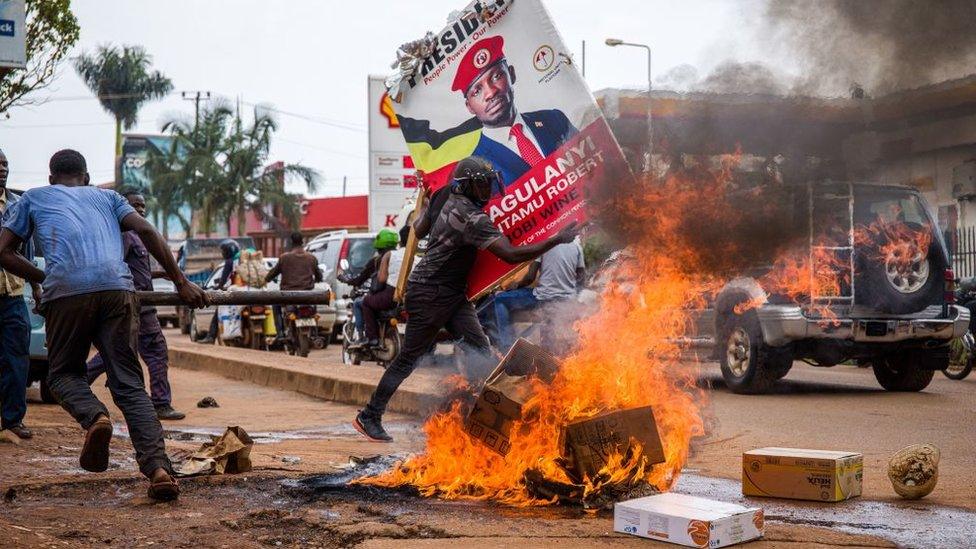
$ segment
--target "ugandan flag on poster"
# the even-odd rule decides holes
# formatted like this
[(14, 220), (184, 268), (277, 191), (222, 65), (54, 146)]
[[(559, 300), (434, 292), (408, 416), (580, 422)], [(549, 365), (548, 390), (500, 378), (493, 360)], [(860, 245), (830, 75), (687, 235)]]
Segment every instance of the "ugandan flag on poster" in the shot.
[(397, 115), (400, 127), (416, 169), (423, 173), (425, 185), (432, 194), (448, 183), (457, 162), (473, 153), (481, 138), (482, 128), (480, 121), (473, 117), (458, 126), (441, 132), (430, 129), (430, 122)]

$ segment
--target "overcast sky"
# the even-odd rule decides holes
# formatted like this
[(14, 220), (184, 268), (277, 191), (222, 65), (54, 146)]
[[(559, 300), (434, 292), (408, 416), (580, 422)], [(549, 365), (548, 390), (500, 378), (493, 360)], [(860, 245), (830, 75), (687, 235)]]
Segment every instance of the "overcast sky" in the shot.
[[(274, 159), (305, 164), (320, 171), (324, 181), (322, 195), (340, 195), (343, 175), (348, 177), (348, 194), (363, 194), (367, 191), (366, 75), (388, 73), (397, 45), (443, 27), (448, 13), (465, 5), (465, 0), (363, 0), (346, 2), (315, 0), (73, 0), (72, 4), (82, 30), (74, 55), (105, 43), (142, 45), (153, 56), (154, 66), (172, 79), (175, 89), (171, 97), (144, 105), (134, 132), (157, 133), (165, 120), (178, 115), (192, 116), (192, 103), (181, 100), (179, 91), (207, 90), (230, 99), (240, 98), (245, 106), (266, 102), (293, 115), (279, 114), (280, 128), (272, 151)], [(750, 25), (763, 5), (758, 1), (550, 0), (546, 3), (565, 42), (580, 60), (581, 41), (586, 40), (586, 77), (592, 91), (608, 87), (642, 87), (646, 81), (644, 50), (606, 47), (602, 42), (608, 35), (653, 46), (655, 76), (683, 63), (695, 66), (702, 75), (724, 60), (763, 61), (788, 71), (776, 53), (757, 46)], [(114, 123), (66, 62), (51, 87), (34, 95), (46, 103), (10, 109), (6, 115), (0, 114), (0, 144), (11, 164), (10, 186), (23, 189), (46, 183), (47, 160), (57, 148), (76, 148), (86, 156), (94, 182), (103, 183), (113, 178)]]

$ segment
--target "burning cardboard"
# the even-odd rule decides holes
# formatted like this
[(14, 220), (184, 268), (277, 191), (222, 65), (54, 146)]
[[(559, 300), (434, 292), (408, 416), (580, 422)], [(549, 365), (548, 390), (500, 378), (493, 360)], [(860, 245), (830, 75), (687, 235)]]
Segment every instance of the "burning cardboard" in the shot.
[(594, 478), (613, 455), (628, 455), (639, 449), (641, 457), (645, 458), (648, 465), (666, 462), (652, 407), (646, 406), (605, 413), (591, 418), (566, 425), (563, 430), (563, 441), (564, 455), (567, 459), (567, 469), (577, 477), (573, 480), (581, 481), (583, 477)]
[(502, 455), (506, 454), (510, 448), (509, 436), (514, 422), (522, 418), (522, 406), (532, 394), (532, 385), (527, 382), (529, 378), (535, 376), (545, 381), (550, 381), (558, 368), (556, 359), (536, 345), (520, 337), (485, 382), (484, 387), (465, 422), (465, 430), (473, 437), (481, 441), (489, 448)]

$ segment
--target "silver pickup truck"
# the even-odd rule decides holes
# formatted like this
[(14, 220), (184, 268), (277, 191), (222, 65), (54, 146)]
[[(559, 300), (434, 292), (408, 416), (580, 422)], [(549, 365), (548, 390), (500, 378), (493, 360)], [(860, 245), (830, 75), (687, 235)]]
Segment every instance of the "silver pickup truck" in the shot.
[[(796, 359), (817, 366), (832, 366), (849, 361), (871, 366), (880, 385), (890, 391), (920, 391), (929, 384), (935, 372), (948, 366), (948, 342), (967, 333), (970, 311), (954, 304), (953, 277), (946, 245), (920, 193), (903, 187), (845, 183), (821, 183), (795, 187), (783, 199), (790, 204), (793, 221), (805, 230), (810, 264), (826, 261), (839, 280), (829, 291), (811, 290), (805, 295), (782, 295), (781, 288), (771, 287), (762, 270), (729, 281), (698, 320), (699, 336), (710, 333), (724, 379), (731, 390), (738, 393), (762, 393), (787, 374)], [(927, 249), (892, 246), (890, 241), (895, 231), (918, 236)], [(881, 222), (885, 230), (871, 228)], [(820, 288), (815, 280), (807, 287)]]

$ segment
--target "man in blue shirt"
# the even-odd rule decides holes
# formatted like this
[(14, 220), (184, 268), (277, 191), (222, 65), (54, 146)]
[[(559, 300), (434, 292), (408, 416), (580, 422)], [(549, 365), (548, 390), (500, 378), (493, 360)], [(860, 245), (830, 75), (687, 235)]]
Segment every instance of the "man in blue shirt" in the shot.
[[(20, 201), (6, 212), (0, 233), (0, 267), (31, 282), (42, 283), (41, 310), (45, 317), (49, 362), (48, 386), (60, 403), (87, 431), (79, 465), (90, 472), (106, 471), (113, 428), (106, 406), (93, 395), (86, 378), (86, 358), (93, 343), (107, 363), (108, 385), (115, 403), (123, 412), (141, 472), (150, 479), (149, 497), (161, 500), (175, 499), (180, 494), (165, 447), (162, 428), (146, 390), (137, 352), (139, 305), (134, 293), (132, 276), (122, 256), (122, 230), (134, 230), (175, 284), (182, 299), (192, 307), (206, 306), (208, 299), (201, 289), (190, 283), (179, 269), (162, 236), (116, 192), (88, 186), (90, 179), (83, 156), (74, 150), (62, 150), (51, 156), (49, 186), (26, 191)], [(14, 251), (19, 245), (36, 234), (47, 263), (43, 272)]]

